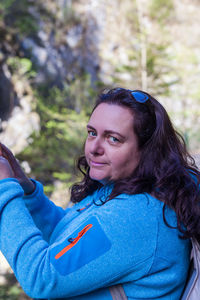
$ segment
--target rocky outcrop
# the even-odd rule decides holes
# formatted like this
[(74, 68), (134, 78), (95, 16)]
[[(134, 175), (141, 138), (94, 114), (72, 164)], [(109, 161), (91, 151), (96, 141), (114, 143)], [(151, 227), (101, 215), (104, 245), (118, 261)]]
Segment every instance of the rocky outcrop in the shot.
[[(83, 15), (81, 11), (76, 10), (76, 14), (73, 10), (73, 7), (71, 1), (57, 1), (57, 14), (51, 15), (49, 10), (49, 16), (46, 15), (46, 22), (43, 21), (41, 17), (41, 7), (34, 6), (28, 11), (37, 22), (38, 30), (34, 35), (29, 35), (21, 41), (21, 51), (23, 51), (25, 56), (31, 58), (34, 65), (37, 70), (36, 83), (39, 84), (47, 84), (54, 85), (61, 87), (66, 79), (71, 80), (75, 76), (83, 72), (86, 72), (90, 74), (93, 82), (97, 80), (98, 76), (99, 66), (98, 47), (100, 34), (99, 32), (100, 28), (97, 24), (96, 19), (97, 17), (89, 12)], [(67, 12), (60, 15), (58, 11), (64, 11)], [(47, 9), (46, 4), (43, 4), (43, 9)]]
[(0, 105), (0, 118), (2, 121), (8, 119), (14, 107), (18, 101), (16, 93), (13, 88), (13, 86), (11, 82), (7, 76), (6, 75), (8, 72), (6, 65), (4, 65), (0, 67), (0, 100), (1, 98)]
[(39, 117), (37, 113), (33, 111), (33, 107), (34, 97), (30, 85), (25, 77), (12, 76), (5, 64), (0, 71), (0, 77), (2, 78), (2, 82), (0, 79), (0, 92), (2, 97), (0, 102), (1, 110), (0, 119), (1, 117), (1, 124), (0, 141), (9, 147), (16, 154), (20, 152), (27, 146), (30, 141), (29, 138), (33, 132), (33, 131), (37, 132), (40, 128), (40, 122)]

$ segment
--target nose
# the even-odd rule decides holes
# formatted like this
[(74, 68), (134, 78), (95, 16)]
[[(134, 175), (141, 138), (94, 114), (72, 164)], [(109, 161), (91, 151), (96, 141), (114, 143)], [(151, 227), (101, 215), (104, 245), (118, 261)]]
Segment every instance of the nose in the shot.
[(97, 139), (93, 140), (90, 146), (90, 153), (95, 156), (102, 155), (104, 154), (104, 150), (103, 143), (99, 138), (95, 138)]

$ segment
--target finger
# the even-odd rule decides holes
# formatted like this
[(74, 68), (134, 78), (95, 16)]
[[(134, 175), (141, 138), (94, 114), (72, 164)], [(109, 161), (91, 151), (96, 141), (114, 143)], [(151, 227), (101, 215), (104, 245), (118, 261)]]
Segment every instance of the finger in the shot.
[(9, 163), (4, 157), (0, 156), (0, 179), (11, 178), (9, 177), (14, 177), (14, 173)]
[(12, 153), (4, 144), (0, 143), (2, 155), (3, 156), (7, 159), (9, 160), (13, 160), (14, 159), (14, 155)]
[[(5, 159), (7, 159), (10, 164), (12, 168), (15, 173), (18, 172), (19, 172), (19, 167), (18, 167), (19, 165), (15, 157), (12, 153), (4, 144), (0, 143), (2, 155)], [(17, 177), (17, 174), (16, 175)]]
[(4, 145), (1, 143), (0, 142), (1, 155), (5, 157), (6, 155), (5, 149), (5, 145)]
[(7, 161), (8, 159), (8, 161), (10, 165), (11, 166), (16, 178), (20, 180), (20, 178), (24, 178), (25, 174), (23, 170), (20, 165), (20, 164), (13, 154), (4, 144), (0, 143), (0, 144), (2, 151), (2, 155)]

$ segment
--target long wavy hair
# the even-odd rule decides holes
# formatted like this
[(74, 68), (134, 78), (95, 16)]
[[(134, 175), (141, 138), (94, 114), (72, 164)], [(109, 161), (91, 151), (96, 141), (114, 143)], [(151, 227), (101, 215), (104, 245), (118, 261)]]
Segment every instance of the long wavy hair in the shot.
[[(101, 93), (97, 99), (96, 104), (92, 112), (102, 103), (113, 104), (128, 108), (134, 116), (133, 129), (137, 137), (140, 154), (140, 160), (138, 165), (131, 175), (127, 178), (122, 179), (115, 182), (113, 190), (106, 201), (110, 200), (122, 193), (132, 194), (145, 193), (149, 193), (164, 202), (163, 211), (163, 216), (165, 223), (169, 226), (165, 217), (165, 212), (167, 205), (176, 212), (177, 218), (177, 226), (184, 238), (195, 237), (200, 244), (200, 191), (199, 187), (200, 179), (200, 174), (193, 158), (189, 155), (183, 138), (174, 128), (166, 111), (160, 103), (148, 93), (139, 90), (149, 98), (144, 104), (136, 101), (132, 95), (132, 91), (121, 88), (116, 88)], [(80, 202), (83, 198), (92, 193), (103, 185), (97, 181), (93, 180), (89, 177), (89, 167), (84, 155), (78, 159), (77, 166), (79, 170), (83, 175), (83, 180), (73, 185), (71, 191), (71, 202)]]

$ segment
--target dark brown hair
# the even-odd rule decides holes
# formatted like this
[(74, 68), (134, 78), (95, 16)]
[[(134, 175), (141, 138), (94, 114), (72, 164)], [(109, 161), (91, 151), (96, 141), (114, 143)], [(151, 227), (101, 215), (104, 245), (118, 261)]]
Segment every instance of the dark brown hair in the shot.
[[(114, 104), (129, 108), (134, 117), (133, 129), (138, 139), (139, 150), (141, 151), (140, 161), (137, 167), (129, 177), (115, 182), (114, 187), (107, 201), (112, 199), (122, 193), (132, 194), (145, 193), (150, 193), (160, 200), (164, 202), (163, 213), (163, 217), (166, 224), (170, 226), (165, 218), (165, 210), (167, 206), (173, 209), (176, 213), (178, 222), (177, 226), (185, 238), (194, 237), (200, 242), (200, 191), (199, 186), (200, 178), (200, 174), (195, 164), (194, 160), (187, 151), (185, 143), (182, 137), (174, 128), (165, 109), (157, 100), (147, 93), (140, 91), (148, 97), (148, 100), (144, 103), (137, 102), (132, 95), (132, 91), (121, 88), (116, 88), (100, 94), (93, 110), (102, 103)], [(84, 155), (79, 158), (77, 166), (84, 176), (82, 181), (73, 185), (71, 193), (71, 198), (72, 202), (78, 202), (102, 186), (98, 181), (92, 180), (89, 176), (89, 167)]]

